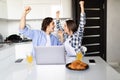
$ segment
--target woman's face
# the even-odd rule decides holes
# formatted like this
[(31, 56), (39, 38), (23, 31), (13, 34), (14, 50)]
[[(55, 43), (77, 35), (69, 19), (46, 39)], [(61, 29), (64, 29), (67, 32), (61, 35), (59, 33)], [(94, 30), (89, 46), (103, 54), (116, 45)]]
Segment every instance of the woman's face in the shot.
[(54, 32), (55, 25), (54, 21), (52, 21), (47, 28), (48, 31), (50, 32)]
[(64, 23), (64, 32), (68, 34), (68, 36), (70, 32), (69, 31), (68, 27), (66, 23)]

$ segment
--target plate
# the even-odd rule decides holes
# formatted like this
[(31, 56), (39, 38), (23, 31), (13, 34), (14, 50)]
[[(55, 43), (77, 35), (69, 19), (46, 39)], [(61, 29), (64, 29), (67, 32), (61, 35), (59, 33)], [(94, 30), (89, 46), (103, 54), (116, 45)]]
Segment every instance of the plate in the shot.
[(71, 70), (80, 71), (87, 70), (89, 67), (88, 63), (86, 67), (84, 68), (86, 69), (73, 69), (69, 67), (68, 66), (72, 63), (68, 63), (67, 65), (66, 63), (66, 68), (70, 69)]

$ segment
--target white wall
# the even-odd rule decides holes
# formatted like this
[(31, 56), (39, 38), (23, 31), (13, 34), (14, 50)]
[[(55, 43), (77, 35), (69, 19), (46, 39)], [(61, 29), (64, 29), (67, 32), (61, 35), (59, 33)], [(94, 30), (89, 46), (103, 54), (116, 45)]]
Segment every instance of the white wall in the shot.
[(107, 5), (108, 8), (107, 13), (107, 61), (110, 62), (120, 62), (120, 0), (107, 0), (108, 4)]
[[(20, 21), (18, 20), (10, 20), (12, 21), (8, 21), (8, 32), (9, 36), (11, 34), (19, 34), (19, 25)], [(25, 23), (30, 25), (32, 29), (41, 29), (41, 21), (39, 20), (32, 20), (30, 21), (25, 21), (27, 22)]]
[(21, 21), (8, 21), (8, 33), (9, 35), (14, 34), (19, 34), (19, 22)]

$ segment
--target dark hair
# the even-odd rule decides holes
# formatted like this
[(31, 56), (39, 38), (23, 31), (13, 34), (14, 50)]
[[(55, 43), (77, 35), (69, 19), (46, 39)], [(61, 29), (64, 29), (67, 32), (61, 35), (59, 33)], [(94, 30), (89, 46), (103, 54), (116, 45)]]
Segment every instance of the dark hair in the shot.
[(73, 20), (67, 20), (66, 23), (69, 30), (70, 31), (74, 32), (73, 33), (77, 31), (78, 28), (76, 24)]
[(43, 20), (42, 24), (42, 28), (40, 28), (44, 31), (46, 31), (47, 26), (53, 21), (53, 18), (49, 17), (47, 17)]

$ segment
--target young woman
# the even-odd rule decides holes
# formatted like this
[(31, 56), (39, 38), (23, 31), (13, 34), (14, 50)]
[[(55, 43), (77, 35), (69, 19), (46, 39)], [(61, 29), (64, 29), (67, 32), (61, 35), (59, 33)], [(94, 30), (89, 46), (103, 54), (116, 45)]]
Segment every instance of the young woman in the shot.
[(65, 39), (65, 42), (64, 40), (64, 36), (62, 32), (61, 29), (62, 30), (60, 23), (59, 16), (60, 13), (58, 12), (60, 11), (56, 12), (56, 18), (57, 18), (56, 22), (58, 30), (61, 30), (59, 31), (58, 32), (58, 34), (62, 43), (63, 41), (65, 46), (66, 51), (68, 56), (75, 56), (76, 54), (76, 53), (84, 51), (82, 50), (83, 48), (81, 46), (84, 29), (84, 26), (86, 22), (86, 18), (84, 10), (84, 1), (82, 0), (79, 2), (81, 10), (80, 19), (79, 27), (77, 27), (75, 22), (72, 20), (67, 20), (64, 25), (64, 33), (67, 33), (68, 37), (68, 38)]
[(58, 39), (58, 38), (51, 34), (52, 31), (53, 33), (55, 25), (53, 19), (54, 18), (49, 17), (45, 18), (42, 23), (42, 30), (33, 30), (29, 29), (26, 25), (26, 18), (27, 14), (31, 11), (31, 8), (28, 6), (24, 8), (26, 9), (24, 10), (21, 18), (20, 25), (19, 30), (20, 28), (20, 33), (26, 36), (27, 37), (31, 38), (33, 43), (33, 46), (48, 46), (61, 45), (61, 43)]

